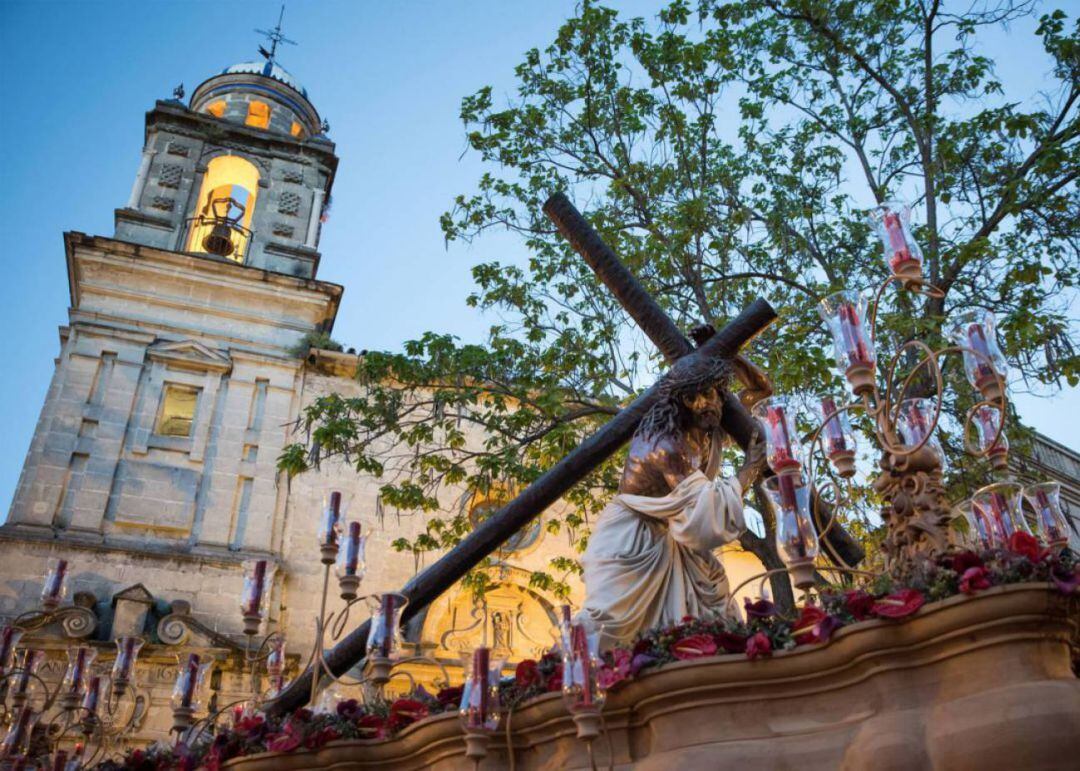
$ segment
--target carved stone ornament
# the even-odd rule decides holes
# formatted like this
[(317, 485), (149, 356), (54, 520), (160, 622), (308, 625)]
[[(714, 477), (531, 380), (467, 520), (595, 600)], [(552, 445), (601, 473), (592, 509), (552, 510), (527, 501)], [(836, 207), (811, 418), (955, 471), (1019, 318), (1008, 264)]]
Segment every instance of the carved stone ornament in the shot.
[(165, 645), (181, 645), (188, 644), (194, 636), (202, 638), (201, 644), (237, 651), (244, 651), (243, 647), (199, 621), (193, 616), (190, 604), (185, 601), (173, 601), (171, 612), (160, 620), (157, 626), (157, 636)]
[(875, 490), (887, 501), (881, 512), (887, 532), (883, 545), (886, 561), (886, 570), (896, 578), (902, 579), (910, 575), (920, 561), (937, 557), (947, 551), (949, 543), (948, 526), (951, 514), (945, 495), (940, 458), (935, 450), (926, 445), (910, 455), (886, 454), (879, 463), (883, 470), (874, 483)]

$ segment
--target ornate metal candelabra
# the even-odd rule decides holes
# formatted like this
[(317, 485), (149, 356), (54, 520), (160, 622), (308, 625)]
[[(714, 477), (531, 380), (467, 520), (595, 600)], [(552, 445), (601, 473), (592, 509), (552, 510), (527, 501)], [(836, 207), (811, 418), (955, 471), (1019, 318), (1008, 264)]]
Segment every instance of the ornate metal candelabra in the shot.
[[(820, 533), (815, 533), (809, 513), (811, 479), (820, 493), (832, 490), (837, 505), (849, 502), (843, 483), (856, 475), (856, 437), (847, 415), (860, 410), (870, 419), (874, 437), (882, 451), (873, 488), (884, 502), (881, 514), (886, 532), (882, 546), (885, 570), (899, 581), (909, 577), (920, 561), (938, 556), (950, 547), (950, 522), (958, 513), (947, 501), (943, 478), (944, 452), (934, 433), (942, 416), (945, 389), (942, 371), (946, 357), (958, 355), (977, 398), (963, 420), (963, 442), (968, 453), (988, 459), (996, 473), (1008, 471), (1008, 442), (1004, 432), (1007, 364), (996, 340), (992, 313), (972, 310), (955, 318), (947, 329), (951, 344), (935, 350), (917, 338), (904, 342), (881, 369), (885, 385), (879, 385), (876, 319), (883, 293), (894, 283), (903, 291), (941, 298), (942, 292), (922, 278), (922, 255), (910, 232), (908, 206), (889, 201), (871, 212), (870, 219), (880, 236), (890, 274), (869, 300), (855, 289), (838, 292), (820, 301), (819, 312), (832, 334), (837, 366), (847, 381), (854, 399), (846, 403), (832, 395), (820, 396), (816, 425), (804, 449), (795, 428), (795, 400), (777, 395), (757, 405), (754, 412), (765, 430), (769, 464), (777, 476), (766, 481), (766, 494), (776, 514), (778, 549), (796, 586), (804, 590), (813, 586)], [(1019, 485), (990, 485), (974, 496), (966, 511), (970, 531), (985, 534), (985, 546), (1003, 544), (1015, 531), (1029, 529), (1022, 511)], [(1066, 542), (1064, 523), (1054, 490), (1035, 485), (1029, 497), (1037, 514), (1038, 533), (1049, 546), (1060, 547)], [(826, 459), (824, 481), (819, 459)], [(900, 377), (905, 360), (910, 366)]]
[(97, 623), (92, 611), (80, 605), (64, 606), (69, 565), (66, 559), (53, 560), (47, 575), (40, 607), (16, 617), (0, 634), (0, 723), (7, 727), (0, 749), (0, 768), (15, 767), (47, 758), (51, 769), (78, 769), (119, 751), (144, 721), (149, 699), (135, 681), (135, 663), (145, 640), (136, 636), (121, 636), (116, 641), (117, 650), (109, 671), (95, 670), (96, 649), (79, 641), (67, 648), (68, 663), (62, 680), (51, 684), (38, 673), (47, 656), (44, 650), (18, 646), (25, 634), (59, 623), (70, 636), (90, 635)]

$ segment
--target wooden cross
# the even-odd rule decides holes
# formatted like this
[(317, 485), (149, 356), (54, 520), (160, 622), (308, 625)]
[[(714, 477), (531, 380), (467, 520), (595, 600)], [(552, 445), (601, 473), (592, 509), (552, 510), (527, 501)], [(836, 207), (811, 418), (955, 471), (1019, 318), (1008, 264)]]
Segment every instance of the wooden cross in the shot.
[[(640, 421), (658, 399), (662, 378), (472, 532), (428, 568), (412, 578), (400, 592), (410, 599), (402, 615), (402, 624), (425, 608), (481, 561), (560, 498), (630, 439)], [(544, 210), (668, 360), (731, 357), (776, 319), (776, 312), (766, 300), (758, 298), (696, 349), (682, 333), (563, 194), (555, 193), (544, 206)], [(328, 670), (340, 676), (365, 657), (370, 620), (361, 624), (325, 655)], [(729, 395), (725, 403), (721, 426), (744, 449), (748, 444), (756, 424), (739, 400)], [(270, 713), (288, 712), (305, 704), (311, 694), (311, 665), (265, 708)]]

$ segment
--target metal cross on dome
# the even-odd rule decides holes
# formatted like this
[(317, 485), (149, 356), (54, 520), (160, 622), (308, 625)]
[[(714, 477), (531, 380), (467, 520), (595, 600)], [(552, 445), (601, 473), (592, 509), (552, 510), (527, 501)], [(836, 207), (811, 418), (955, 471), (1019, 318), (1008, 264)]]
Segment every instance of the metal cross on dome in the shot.
[(296, 45), (296, 41), (286, 38), (282, 32), (282, 24), (285, 6), (283, 2), (280, 10), (278, 22), (276, 26), (271, 30), (256, 29), (255, 31), (267, 38), (271, 45), (269, 51), (261, 45), (258, 48), (260, 54), (267, 59), (267, 66), (272, 66), (275, 62), (277, 46), (281, 43)]

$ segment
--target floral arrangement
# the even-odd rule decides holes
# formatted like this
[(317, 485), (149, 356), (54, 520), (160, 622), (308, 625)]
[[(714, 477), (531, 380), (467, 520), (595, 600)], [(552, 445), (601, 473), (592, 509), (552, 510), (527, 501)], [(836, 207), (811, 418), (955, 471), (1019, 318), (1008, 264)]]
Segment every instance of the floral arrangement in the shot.
[[(850, 624), (871, 619), (903, 620), (917, 612), (925, 603), (959, 594), (974, 594), (998, 585), (1032, 582), (1051, 583), (1061, 594), (1073, 594), (1080, 586), (1080, 561), (1069, 551), (1053, 554), (1027, 533), (1015, 533), (1004, 548), (953, 553), (925, 562), (909, 586), (897, 587), (884, 575), (870, 588), (849, 590), (827, 589), (820, 592), (820, 604), (806, 604), (795, 618), (785, 618), (768, 599), (744, 603), (745, 620), (684, 618), (679, 624), (649, 631), (629, 647), (618, 647), (605, 653), (598, 675), (602, 689), (613, 688), (646, 669), (670, 662), (739, 653), (753, 660), (770, 656), (774, 651), (827, 642), (836, 630)], [(231, 727), (190, 745), (161, 745), (133, 751), (119, 761), (107, 761), (97, 767), (109, 771), (194, 771), (201, 768), (216, 771), (230, 758), (259, 753), (317, 749), (336, 739), (384, 740), (425, 717), (456, 710), (462, 695), (461, 686), (443, 688), (434, 695), (422, 687), (400, 699), (363, 704), (352, 698), (338, 703), (334, 712), (316, 712), (305, 708), (283, 718), (258, 714), (243, 717)], [(559, 651), (551, 651), (538, 660), (521, 661), (512, 676), (500, 681), (500, 702), (511, 709), (541, 695), (562, 690), (562, 660)]]
[(774, 651), (827, 642), (838, 628), (869, 619), (902, 620), (912, 615), (928, 601), (937, 601), (960, 593), (971, 595), (998, 585), (1028, 582), (1048, 582), (1063, 594), (1072, 594), (1080, 585), (1080, 561), (1068, 550), (1056, 554), (1042, 547), (1035, 537), (1018, 531), (1011, 536), (1005, 548), (951, 553), (923, 563), (908, 586), (896, 587), (887, 575), (880, 576), (872, 587), (848, 590), (826, 589), (820, 592), (820, 604), (806, 604), (796, 618), (784, 618), (770, 600), (746, 601), (744, 607), (745, 620), (684, 618), (679, 624), (652, 630), (642, 636), (630, 647), (619, 647), (607, 652), (599, 674), (602, 688), (610, 688), (648, 668), (680, 660), (741, 653), (753, 660), (768, 656)]

